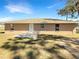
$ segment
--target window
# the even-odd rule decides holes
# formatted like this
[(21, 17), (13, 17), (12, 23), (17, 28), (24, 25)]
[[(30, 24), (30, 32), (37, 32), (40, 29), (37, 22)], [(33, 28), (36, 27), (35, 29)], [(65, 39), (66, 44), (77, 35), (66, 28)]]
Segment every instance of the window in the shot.
[(59, 24), (55, 24), (55, 31), (59, 31)]
[(41, 28), (44, 28), (45, 26), (45, 24), (41, 24)]
[(14, 25), (13, 24), (9, 25), (11, 26), (11, 30), (14, 30)]

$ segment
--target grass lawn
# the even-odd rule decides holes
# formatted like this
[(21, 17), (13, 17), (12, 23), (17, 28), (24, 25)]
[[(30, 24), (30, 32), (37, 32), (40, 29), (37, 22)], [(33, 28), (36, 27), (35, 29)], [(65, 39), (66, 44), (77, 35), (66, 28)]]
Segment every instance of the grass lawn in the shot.
[(65, 35), (61, 35), (66, 37), (73, 38), (79, 38), (79, 33), (75, 34), (71, 34), (66, 35), (64, 34)]
[(79, 56), (79, 42), (74, 41), (74, 39), (72, 40), (71, 38), (65, 37), (54, 37), (51, 35), (52, 36), (48, 35), (43, 35), (43, 41), (42, 39), (34, 41), (35, 40), (30, 40), (24, 39), (20, 40), (16, 39), (12, 39), (6, 40), (9, 38), (5, 39), (5, 38), (9, 36), (8, 35), (2, 34), (0, 34), (0, 58), (3, 59), (79, 59), (78, 54)]
[[(17, 39), (13, 39), (12, 36), (18, 33), (10, 34), (12, 33), (5, 34), (7, 33), (0, 33), (0, 59), (79, 59), (79, 41), (76, 41), (76, 39), (71, 39), (74, 38), (79, 38), (79, 34), (75, 34), (71, 35), (73, 34), (65, 35), (61, 35), (64, 37), (60, 37), (56, 36), (58, 37), (54, 37), (51, 35), (43, 35), (42, 39), (43, 38), (44, 39), (36, 40), (37, 41), (26, 39), (19, 40)], [(4, 30), (2, 29), (0, 29), (0, 32), (4, 32)], [(12, 39), (9, 39), (10, 38)]]
[(0, 32), (3, 32), (4, 30), (4, 26), (0, 27)]

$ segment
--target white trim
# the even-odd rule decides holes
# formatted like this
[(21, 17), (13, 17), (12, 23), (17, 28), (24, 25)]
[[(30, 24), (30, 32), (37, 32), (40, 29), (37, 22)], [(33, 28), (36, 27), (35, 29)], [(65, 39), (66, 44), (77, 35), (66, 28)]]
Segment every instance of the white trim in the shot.
[(34, 32), (34, 24), (29, 24), (29, 30), (30, 32)]

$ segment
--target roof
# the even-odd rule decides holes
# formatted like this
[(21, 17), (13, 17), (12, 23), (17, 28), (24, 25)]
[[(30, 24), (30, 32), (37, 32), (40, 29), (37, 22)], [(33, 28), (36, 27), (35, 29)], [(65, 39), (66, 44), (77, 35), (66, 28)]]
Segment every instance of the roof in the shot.
[(27, 19), (23, 20), (11, 21), (5, 23), (77, 23), (74, 21), (69, 21), (57, 19), (47, 19), (43, 18), (45, 19)]

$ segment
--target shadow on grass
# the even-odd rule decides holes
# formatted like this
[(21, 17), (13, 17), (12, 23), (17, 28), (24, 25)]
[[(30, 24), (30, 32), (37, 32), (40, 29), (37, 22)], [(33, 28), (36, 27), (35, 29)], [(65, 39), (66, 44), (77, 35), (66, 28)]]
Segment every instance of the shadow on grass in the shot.
[(10, 44), (6, 42), (5, 44), (0, 47), (11, 51), (16, 51), (20, 49), (24, 49), (26, 47), (22, 46), (19, 46), (15, 44), (10, 45)]
[(79, 59), (79, 51), (73, 48), (69, 45), (70, 46), (66, 45), (62, 45), (56, 44), (57, 47), (60, 48), (67, 50), (75, 59)]
[(0, 34), (4, 34), (6, 32), (0, 32)]
[[(59, 55), (58, 53), (58, 49), (60, 48), (56, 47), (52, 47), (44, 50), (46, 50), (46, 51), (50, 53), (55, 55), (58, 59), (66, 59), (64, 57)], [(50, 59), (52, 59), (51, 57)]]
[(30, 51), (30, 53), (29, 51), (27, 55), (28, 59), (36, 59), (36, 56), (35, 56), (33, 51)]
[[(56, 44), (53, 47), (50, 47), (50, 48), (45, 48), (45, 44), (46, 44), (50, 42), (47, 42), (46, 40), (53, 40), (53, 41), (57, 41), (58, 38), (61, 41), (65, 43), (68, 44), (69, 41), (72, 41), (71, 43), (73, 44), (78, 43), (78, 41), (76, 41), (76, 42), (72, 40), (71, 40), (71, 38), (68, 38), (68, 37), (63, 37), (63, 36), (56, 36), (56, 35), (45, 35), (43, 34), (43, 35), (38, 35), (38, 40), (29, 40), (29, 41), (25, 41), (25, 39), (8, 39), (8, 42), (6, 42), (1, 46), (1, 48), (5, 49), (10, 51), (13, 52), (13, 59), (22, 59), (22, 56), (19, 55), (15, 55), (15, 54), (18, 54), (18, 52), (19, 50), (23, 50), (24, 51), (24, 49), (28, 49), (28, 47), (26, 47), (26, 45), (31, 45), (31, 47), (30, 48), (34, 50), (39, 51), (39, 48), (34, 47), (37, 49), (32, 48), (32, 46), (34, 46), (36, 44), (40, 45), (40, 46), (43, 46), (45, 51), (49, 52), (50, 53), (52, 54), (54, 53), (57, 56), (58, 59), (66, 59), (58, 54), (58, 49), (65, 49), (70, 52), (73, 56), (78, 59), (79, 57), (78, 58), (79, 54), (75, 52), (75, 50), (73, 50), (73, 48), (71, 48), (71, 46), (68, 45), (60, 45), (60, 44)], [(28, 52), (26, 57), (28, 57), (28, 59), (37, 59), (37, 56), (40, 55), (40, 53), (37, 54), (35, 54), (35, 51), (30, 51)], [(52, 59), (51, 57), (50, 59)], [(65, 41), (62, 41), (65, 40)], [(40, 39), (39, 39), (40, 38)], [(27, 39), (26, 39), (27, 40)], [(75, 43), (74, 43), (75, 42)], [(20, 45), (19, 44), (20, 44)], [(45, 57), (45, 56), (44, 56)]]
[(48, 35), (42, 34), (37, 36), (39, 37), (37, 38), (42, 38), (46, 40), (51, 40), (62, 39), (67, 40), (71, 38), (67, 37), (56, 35)]
[(21, 59), (23, 58), (19, 55), (17, 55), (12, 58), (14, 59)]

